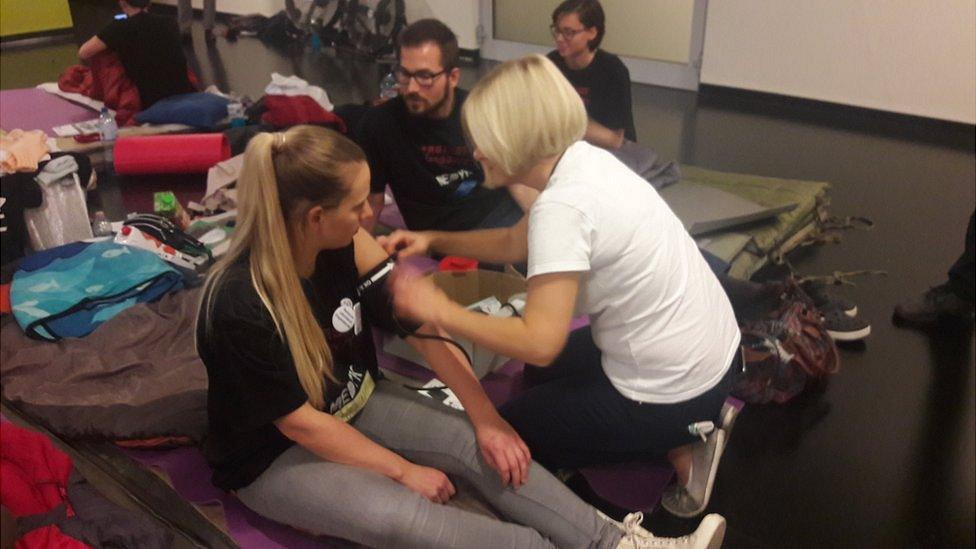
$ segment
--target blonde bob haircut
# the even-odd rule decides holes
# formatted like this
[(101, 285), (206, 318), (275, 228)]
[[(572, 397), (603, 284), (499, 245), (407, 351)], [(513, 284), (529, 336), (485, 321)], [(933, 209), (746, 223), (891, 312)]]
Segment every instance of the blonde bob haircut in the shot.
[(553, 63), (543, 55), (531, 55), (518, 59), (509, 61), (495, 68), (474, 87), (465, 101), (462, 110), (462, 124), (471, 146), (479, 151), (509, 177), (522, 173), (544, 158), (561, 154), (571, 145), (583, 137), (587, 123), (587, 116), (580, 96)]

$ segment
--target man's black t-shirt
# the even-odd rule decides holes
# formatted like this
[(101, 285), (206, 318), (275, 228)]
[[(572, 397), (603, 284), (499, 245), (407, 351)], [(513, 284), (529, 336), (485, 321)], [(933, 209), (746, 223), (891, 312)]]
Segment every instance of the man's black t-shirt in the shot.
[(623, 129), (625, 138), (636, 142), (636, 133), (633, 119), (629, 70), (617, 56), (598, 49), (590, 65), (580, 70), (574, 70), (568, 67), (556, 50), (550, 52), (548, 56), (566, 77), (580, 95), (583, 100), (588, 116), (595, 121), (612, 130)]
[(113, 21), (96, 35), (118, 56), (127, 74), (139, 91), (142, 109), (146, 109), (159, 100), (174, 95), (195, 91), (189, 80), (186, 60), (182, 50), (177, 24), (173, 19), (145, 12), (140, 12), (126, 19)]
[(484, 175), (465, 142), (460, 119), (461, 106), (467, 94), (464, 90), (456, 89), (454, 105), (450, 116), (442, 120), (410, 115), (402, 98), (397, 97), (371, 109), (364, 116), (357, 134), (368, 159), (371, 171), (371, 193), (381, 193), (388, 183), (406, 223), (411, 230), (469, 230), (477, 227), (497, 208), (506, 201), (513, 202), (506, 189), (489, 190), (483, 186)]
[[(208, 397), (209, 433), (203, 450), (214, 471), (213, 484), (226, 490), (234, 490), (249, 485), (279, 456), (294, 444), (272, 422), (298, 409), (308, 400), (300, 383), (286, 342), (278, 336), (272, 317), (262, 303), (251, 282), (248, 260), (246, 256), (228, 269), (214, 292), (210, 322), (206, 321), (206, 311), (202, 307), (197, 325), (198, 352), (207, 369), (209, 382)], [(370, 327), (356, 289), (358, 274), (351, 245), (338, 250), (324, 251), (318, 255), (315, 274), (302, 285), (332, 353), (334, 373), (339, 384), (326, 380), (326, 411), (343, 420), (351, 419), (365, 404), (379, 377)]]

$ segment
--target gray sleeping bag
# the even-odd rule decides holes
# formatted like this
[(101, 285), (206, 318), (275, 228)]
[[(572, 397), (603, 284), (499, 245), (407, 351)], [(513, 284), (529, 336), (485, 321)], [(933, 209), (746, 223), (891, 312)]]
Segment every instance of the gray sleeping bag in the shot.
[(58, 435), (68, 439), (141, 440), (163, 437), (185, 437), (190, 442), (200, 442), (206, 433), (207, 373), (195, 350), (194, 329), (200, 289), (172, 293), (153, 303), (135, 305), (114, 317), (85, 338), (67, 338), (56, 343), (29, 339), (8, 314), (0, 325), (0, 382), (4, 398)]

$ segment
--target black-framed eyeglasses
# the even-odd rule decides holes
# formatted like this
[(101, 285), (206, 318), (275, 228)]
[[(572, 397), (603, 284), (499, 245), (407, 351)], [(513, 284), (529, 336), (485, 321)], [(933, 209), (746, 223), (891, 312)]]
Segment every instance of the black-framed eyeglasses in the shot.
[(563, 38), (568, 41), (571, 40), (578, 34), (586, 31), (586, 28), (581, 29), (559, 28), (557, 25), (553, 24), (549, 27), (552, 35), (554, 39), (561, 36)]
[(398, 84), (404, 86), (408, 86), (411, 79), (415, 79), (419, 86), (426, 88), (432, 86), (435, 80), (440, 76), (451, 70), (447, 68), (437, 72), (431, 72), (426, 70), (422, 70), (415, 72), (410, 72), (400, 66), (396, 66), (393, 70), (393, 74)]

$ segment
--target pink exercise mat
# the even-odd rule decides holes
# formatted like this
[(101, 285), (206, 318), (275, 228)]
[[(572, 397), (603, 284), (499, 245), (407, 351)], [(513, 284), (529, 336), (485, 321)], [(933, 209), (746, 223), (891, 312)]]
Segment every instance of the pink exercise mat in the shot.
[(0, 126), (3, 130), (10, 131), (14, 129), (33, 130), (42, 130), (50, 137), (54, 137), (53, 127), (91, 120), (98, 117), (98, 112), (36, 88), (0, 90)]

